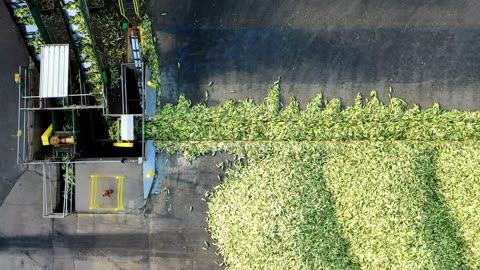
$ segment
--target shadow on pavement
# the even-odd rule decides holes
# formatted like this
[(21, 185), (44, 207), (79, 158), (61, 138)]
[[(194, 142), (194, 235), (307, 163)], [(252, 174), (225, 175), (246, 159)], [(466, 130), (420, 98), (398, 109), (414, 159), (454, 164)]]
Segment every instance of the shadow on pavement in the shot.
[[(204, 237), (204, 230), (200, 228), (198, 232), (171, 232), (173, 231), (158, 232), (153, 235), (143, 233), (107, 234), (98, 234), (72, 235), (68, 234), (60, 235), (56, 235), (54, 238), (41, 236), (0, 237), (0, 251), (4, 250), (21, 248), (22, 249), (38, 249), (61, 248), (67, 248), (80, 251), (83, 253), (94, 253), (95, 249), (109, 250), (110, 253), (120, 256), (132, 256), (151, 251), (152, 256), (165, 257), (191, 257), (189, 253), (204, 251), (200, 249), (205, 244), (198, 239)], [(194, 250), (195, 243), (199, 250)], [(215, 247), (210, 248), (215, 250)]]
[(480, 81), (480, 76), (477, 71), (480, 67), (480, 57), (476, 52), (480, 49), (480, 45), (471, 45), (480, 39), (480, 29), (457, 29), (451, 30), (428, 28), (401, 28), (363, 29), (347, 28), (324, 31), (309, 32), (301, 29), (281, 28), (233, 28), (177, 26), (158, 29), (162, 32), (176, 34), (177, 44), (175, 50), (167, 52), (162, 59), (166, 68), (177, 67), (180, 83), (208, 83), (205, 78), (210, 76), (232, 72), (238, 73), (238, 83), (270, 83), (280, 76), (285, 80), (301, 83), (313, 83), (325, 80), (360, 82), (373, 82), (384, 79), (397, 83), (416, 83), (429, 80), (456, 80), (460, 83), (469, 83), (473, 81)]
[(384, 82), (400, 84), (419, 84), (430, 81), (445, 81), (454, 89), (459, 86), (480, 82), (480, 76), (477, 71), (480, 67), (480, 56), (476, 53), (480, 48), (480, 29), (393, 28), (371, 29), (342, 28), (329, 31), (320, 31), (310, 32), (302, 29), (280, 28), (233, 28), (182, 26), (159, 28), (160, 35), (175, 36), (176, 42), (175, 47), (170, 50), (161, 52), (163, 92), (165, 102), (176, 103), (179, 93), (183, 93), (196, 104), (203, 99), (203, 93), (199, 89), (213, 79), (217, 85), (245, 85), (260, 84), (265, 85), (265, 91), (279, 76), (286, 84), (301, 84), (318, 85), (351, 83), (355, 84)]

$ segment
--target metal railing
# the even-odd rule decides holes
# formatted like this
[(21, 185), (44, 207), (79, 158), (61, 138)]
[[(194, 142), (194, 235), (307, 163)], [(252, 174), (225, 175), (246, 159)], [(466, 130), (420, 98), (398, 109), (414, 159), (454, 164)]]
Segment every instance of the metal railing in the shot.
[[(79, 94), (70, 94), (63, 100), (65, 101), (62, 106), (55, 107), (51, 106), (47, 106), (48, 102), (48, 98), (39, 97), (39, 93), (35, 93), (33, 86), (34, 84), (34, 80), (33, 71), (29, 68), (20, 66), (17, 84), (19, 92), (19, 99), (18, 103), (19, 113), (19, 120), (21, 111), (51, 110), (67, 110), (90, 109), (102, 109), (104, 106), (96, 105), (88, 105), (88, 99), (95, 96), (87, 92), (83, 84), (80, 83)], [(70, 103), (67, 98), (77, 98), (79, 103)]]
[(104, 114), (107, 116), (120, 116), (123, 114), (129, 114), (128, 103), (128, 95), (126, 75), (126, 69), (130, 68), (135, 69), (138, 74), (136, 77), (139, 81), (137, 82), (140, 98), (140, 104), (143, 112), (138, 114), (133, 114), (134, 116), (138, 116), (142, 117), (146, 114), (144, 113), (145, 103), (145, 66), (143, 62), (140, 63), (140, 68), (136, 69), (135, 63), (121, 63), (121, 71), (120, 75), (121, 81), (121, 86), (120, 88), (122, 105), (121, 103), (122, 110), (122, 114), (115, 114), (108, 111), (104, 110)]
[[(75, 184), (74, 168), (75, 168), (73, 163), (66, 162), (55, 164), (44, 163), (42, 163), (43, 185), (43, 218), (63, 218), (74, 212), (73, 205), (73, 191)], [(58, 169), (64, 165), (65, 174), (59, 175), (60, 170)], [(59, 186), (62, 182), (62, 176), (63, 178), (63, 191)]]
[(125, 6), (124, 0), (118, 0), (118, 4), (121, 16), (122, 15), (128, 22), (129, 18), (126, 15), (125, 8), (124, 4)]
[(134, 7), (135, 13), (139, 18), (141, 18), (140, 11), (140, 5), (139, 0), (133, 0)]
[[(127, 13), (127, 9), (125, 7), (125, 0), (118, 0), (118, 4), (120, 12), (121, 15), (128, 21), (133, 18), (129, 18)], [(133, 6), (134, 14), (139, 18), (141, 18), (140, 9), (140, 4), (139, 0), (133, 0)]]
[(33, 91), (32, 76), (32, 71), (24, 67), (19, 67), (19, 72), (16, 76), (16, 81), (18, 88), (18, 107), (17, 140), (17, 164), (27, 162), (33, 159), (33, 151), (30, 150), (31, 145), (27, 143), (27, 138), (30, 133), (30, 124), (27, 130), (27, 123), (34, 125), (32, 122), (34, 122), (34, 114), (30, 112), (25, 112), (21, 110), (22, 106), (26, 108), (28, 100), (21, 97), (26, 93), (30, 93)]

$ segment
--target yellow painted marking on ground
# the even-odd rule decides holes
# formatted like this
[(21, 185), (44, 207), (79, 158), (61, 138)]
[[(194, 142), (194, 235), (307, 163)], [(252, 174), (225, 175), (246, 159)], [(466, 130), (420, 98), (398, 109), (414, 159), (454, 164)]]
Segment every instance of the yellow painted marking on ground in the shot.
[[(90, 201), (90, 205), (89, 209), (92, 210), (118, 211), (124, 209), (123, 202), (123, 183), (126, 176), (121, 176), (97, 174), (93, 174), (91, 177), (91, 188)], [(102, 207), (97, 203), (96, 198), (98, 194), (98, 184), (99, 178), (113, 178), (117, 180), (117, 206), (113, 208), (111, 207), (106, 208)]]

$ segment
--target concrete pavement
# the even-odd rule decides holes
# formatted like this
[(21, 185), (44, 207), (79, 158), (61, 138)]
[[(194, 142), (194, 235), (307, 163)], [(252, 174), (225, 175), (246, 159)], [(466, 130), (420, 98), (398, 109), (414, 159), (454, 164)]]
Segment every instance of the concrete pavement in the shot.
[(53, 220), (49, 219), (43, 219), (42, 214), (42, 184), (41, 177), (34, 172), (26, 171), (18, 180), (0, 208), (0, 260), (2, 269), (49, 269), (48, 267), (52, 265), (52, 254), (50, 237), (52, 232)]
[[(101, 210), (107, 208), (114, 208), (121, 207), (120, 212), (133, 213), (144, 205), (143, 186), (142, 165), (135, 162), (121, 163), (120, 160), (114, 163), (102, 163), (76, 164), (75, 169), (76, 178), (75, 199), (75, 208), (77, 212), (114, 212), (111, 210)], [(93, 195), (97, 204), (99, 209), (90, 210), (91, 203), (92, 182), (91, 175), (100, 175), (94, 181), (97, 188), (97, 193)], [(106, 197), (102, 197), (102, 192), (108, 189), (112, 189), (115, 191), (110, 198)], [(121, 206), (118, 205), (117, 196), (122, 197)], [(121, 181), (123, 188), (119, 190)], [(117, 177), (123, 177), (120, 181)]]
[(159, 194), (153, 197), (143, 214), (132, 215), (126, 214), (74, 214), (62, 219), (42, 219), (42, 178), (31, 168), (22, 175), (0, 208), (0, 269), (55, 269), (64, 270), (153, 269), (167, 270), (178, 269), (224, 269), (216, 264), (223, 261), (215, 252), (215, 246), (206, 247), (205, 242), (213, 244), (206, 230), (206, 203), (203, 199), (205, 192), (218, 184), (217, 174), (223, 173), (214, 165), (224, 160), (228, 156), (221, 155), (203, 157), (196, 160), (191, 164), (180, 155), (168, 156), (165, 163), (163, 185)]

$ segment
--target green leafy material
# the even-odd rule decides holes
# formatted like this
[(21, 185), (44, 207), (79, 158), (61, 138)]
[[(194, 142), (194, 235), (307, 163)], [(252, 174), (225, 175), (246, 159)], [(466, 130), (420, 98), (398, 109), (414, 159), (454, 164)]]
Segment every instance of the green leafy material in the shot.
[(212, 231), (212, 237), (217, 240), (221, 253), (230, 269), (360, 269), (352, 259), (347, 242), (341, 238), (339, 227), (335, 217), (335, 210), (323, 176), (322, 168), (321, 147), (310, 147), (306, 154), (302, 144), (297, 144), (261, 159), (252, 158), (249, 167), (237, 165), (236, 170), (228, 169), (224, 184), (218, 186), (209, 206), (208, 222)]
[(95, 43), (92, 35), (91, 35), (87, 20), (84, 13), (80, 11), (82, 7), (81, 0), (75, 0), (63, 6), (63, 10), (78, 10), (79, 12), (74, 16), (68, 17), (69, 24), (79, 26), (75, 31), (76, 34), (81, 34), (84, 36), (76, 41), (76, 45), (78, 45), (78, 52), (83, 56), (81, 60), (84, 62), (88, 62), (92, 65), (88, 68), (84, 68), (85, 75), (87, 84), (90, 90), (90, 94), (94, 96), (98, 105), (102, 105), (104, 101), (102, 96), (104, 90), (102, 77), (98, 75), (91, 76), (92, 73), (101, 73), (97, 53), (95, 49)]
[(33, 17), (34, 16), (25, 16), (21, 18), (20, 17), (19, 21), (21, 24), (28, 25), (36, 25), (35, 21)]
[(88, 3), (88, 7), (92, 8), (96, 8), (103, 7), (105, 3), (104, 4), (104, 0), (88, 0), (87, 3)]
[(72, 1), (68, 3), (63, 6), (63, 9), (68, 10), (80, 10), (81, 6), (81, 4), (79, 0), (76, 0)]
[[(13, 14), (18, 23), (26, 26), (29, 25), (36, 25), (36, 23), (33, 17), (30, 9), (26, 3), (25, 4), (25, 5), (17, 8), (13, 10)], [(35, 30), (31, 32), (27, 32), (27, 34), (32, 36), (35, 37), (27, 40), (27, 44), (30, 48), (30, 50), (37, 54), (37, 55), (41, 53), (40, 46), (40, 45), (45, 44), (45, 42), (41, 36), (38, 30)], [(25, 2), (20, 2), (23, 3)]]
[(363, 106), (361, 96), (355, 105), (343, 109), (339, 99), (332, 99), (324, 107), (320, 96), (313, 99), (307, 106), (306, 110), (299, 110), (297, 100), (292, 100), (291, 104), (284, 110), (279, 98), (279, 86), (275, 85), (263, 103), (256, 105), (249, 99), (238, 103), (230, 100), (221, 106), (207, 107), (203, 104), (192, 106), (184, 97), (180, 97), (179, 102), (176, 106), (168, 104), (155, 116), (146, 130), (148, 137), (157, 140), (157, 145), (161, 150), (163, 142), (176, 141), (211, 141), (215, 142), (222, 141), (340, 141), (360, 140), (381, 141), (401, 140), (424, 141), (455, 141), (478, 140), (480, 136), (480, 112), (444, 111), (436, 104), (431, 108), (420, 110), (417, 105), (409, 109), (404, 101), (397, 98), (392, 98), (388, 107), (379, 101), (374, 91), (371, 95), (371, 99)]
[(28, 6), (26, 5), (21, 7), (20, 7), (14, 10), (13, 13), (15, 17), (20, 18), (24, 17), (31, 16), (31, 12)]
[(146, 14), (145, 15), (140, 26), (141, 30), (141, 43), (142, 53), (146, 63), (149, 67), (152, 73), (151, 76), (150, 81), (156, 85), (157, 85), (157, 104), (160, 105), (160, 90), (159, 88), (161, 83), (160, 76), (160, 69), (158, 59), (158, 54), (157, 56), (153, 32), (151, 26), (151, 22)]
[(54, 8), (54, 0), (39, 0), (38, 3), (39, 6), (41, 10), (50, 10)]
[(116, 120), (118, 119), (114, 119), (110, 120), (108, 132), (109, 136), (110, 139), (114, 141), (118, 141), (119, 139), (120, 130), (119, 121)]
[(200, 104), (192, 106), (190, 101), (181, 95), (177, 105), (166, 104), (146, 127), (147, 137), (154, 139), (157, 150), (172, 153), (180, 150), (189, 160), (208, 153), (229, 152), (239, 160), (248, 157), (248, 166), (238, 162), (234, 169), (228, 168), (226, 176), (210, 198), (208, 218), (210, 230), (229, 269), (473, 269), (480, 269), (480, 233), (478, 221), (480, 217), (480, 112), (443, 111), (437, 103), (424, 111), (415, 105), (410, 108), (403, 100), (391, 97), (389, 105), (384, 105), (373, 90), (368, 101), (358, 95), (353, 106), (343, 108), (339, 99), (324, 102), (322, 95), (316, 95), (302, 111), (294, 97), (285, 108), (280, 101), (280, 87), (277, 81), (263, 103), (256, 104), (250, 99), (240, 102), (230, 100), (220, 106), (210, 107)]

